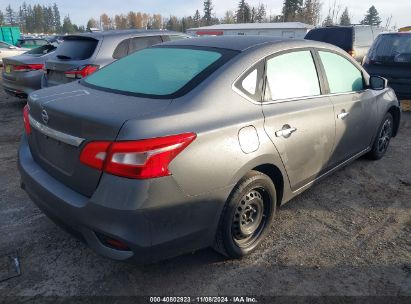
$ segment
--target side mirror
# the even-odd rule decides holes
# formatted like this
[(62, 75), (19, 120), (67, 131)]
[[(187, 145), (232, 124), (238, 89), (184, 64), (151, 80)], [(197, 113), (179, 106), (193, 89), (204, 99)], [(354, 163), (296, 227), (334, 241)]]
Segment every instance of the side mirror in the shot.
[(369, 79), (370, 87), (371, 89), (376, 90), (381, 90), (385, 89), (388, 85), (388, 83), (387, 79), (384, 78), (379, 76), (370, 76), (370, 81)]

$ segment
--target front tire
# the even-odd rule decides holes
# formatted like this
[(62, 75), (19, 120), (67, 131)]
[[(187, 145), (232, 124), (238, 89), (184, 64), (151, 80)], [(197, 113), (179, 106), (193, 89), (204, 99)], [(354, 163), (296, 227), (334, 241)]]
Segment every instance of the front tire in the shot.
[(393, 134), (394, 124), (393, 117), (390, 113), (386, 113), (378, 131), (377, 135), (373, 143), (372, 150), (367, 154), (367, 158), (374, 160), (378, 160), (382, 158), (385, 154), (388, 148), (391, 139)]
[(247, 175), (243, 177), (235, 187), (227, 201), (221, 217), (214, 247), (217, 251), (231, 258), (240, 258), (252, 252), (261, 242), (265, 237), (273, 221), (276, 210), (277, 203), (275, 186), (268, 176), (258, 171), (250, 171)]

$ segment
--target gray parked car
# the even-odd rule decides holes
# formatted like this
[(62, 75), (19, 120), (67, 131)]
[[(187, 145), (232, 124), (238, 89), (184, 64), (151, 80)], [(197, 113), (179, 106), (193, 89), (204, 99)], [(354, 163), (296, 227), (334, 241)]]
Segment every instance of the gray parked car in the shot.
[(48, 44), (31, 50), (23, 54), (3, 59), (4, 64), (2, 73), (3, 83), (3, 88), (7, 94), (21, 98), (27, 98), (27, 95), (32, 92), (41, 88), (41, 80), (44, 73), (43, 70), (45, 61), (51, 56), (52, 56), (57, 47), (57, 42), (52, 44)]
[(177, 32), (153, 30), (121, 30), (119, 31), (111, 31), (93, 32), (74, 35), (64, 36), (62, 45), (55, 53), (54, 57), (48, 59), (45, 66), (46, 72), (43, 78), (42, 87), (48, 87), (63, 84), (80, 79), (88, 75), (118, 59), (122, 58), (134, 52), (162, 42), (187, 38), (190, 36)]
[(386, 86), (386, 81), (378, 76), (371, 77), (346, 53), (334, 46), (314, 41), (280, 40), (272, 37), (252, 36), (225, 36), (174, 41), (142, 50), (115, 62), (80, 81), (30, 94), (24, 113), (25, 129), (19, 151), (19, 164), (22, 186), (34, 202), (49, 216), (81, 237), (96, 252), (114, 259), (147, 262), (177, 255), (210, 246), (232, 258), (240, 258), (255, 249), (271, 227), (277, 207), (308, 188), (316, 181), (363, 155), (373, 159), (380, 159), (387, 150), (391, 137), (396, 135), (400, 120), (400, 108), (394, 92)]

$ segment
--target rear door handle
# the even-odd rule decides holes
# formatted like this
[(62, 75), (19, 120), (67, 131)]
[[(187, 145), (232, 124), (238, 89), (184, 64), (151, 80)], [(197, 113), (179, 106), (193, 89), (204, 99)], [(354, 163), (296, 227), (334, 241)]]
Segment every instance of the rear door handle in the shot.
[(297, 129), (289, 126), (290, 125), (284, 125), (282, 129), (275, 132), (276, 137), (281, 137), (287, 138), (291, 136), (292, 134), (293, 133), (297, 131)]
[(349, 112), (343, 112), (339, 114), (338, 113), (337, 118), (344, 120), (342, 119), (345, 119), (348, 115), (349, 117)]

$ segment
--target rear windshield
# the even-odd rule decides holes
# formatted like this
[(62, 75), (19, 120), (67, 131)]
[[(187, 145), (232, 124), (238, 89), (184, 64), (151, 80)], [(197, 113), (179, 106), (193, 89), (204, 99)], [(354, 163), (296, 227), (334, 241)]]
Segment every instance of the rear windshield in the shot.
[(353, 28), (319, 28), (309, 31), (305, 37), (305, 39), (319, 41), (329, 43), (338, 46), (344, 50), (348, 51), (352, 49), (353, 39)]
[(411, 63), (411, 34), (384, 34), (378, 36), (372, 47), (369, 52), (368, 56), (369, 60), (377, 62), (394, 63)]
[(47, 54), (55, 50), (57, 47), (53, 45), (49, 44), (31, 50), (25, 53), (26, 54), (30, 54), (34, 56), (37, 55), (39, 56)]
[(90, 58), (93, 54), (99, 41), (92, 38), (82, 37), (65, 37), (62, 43), (56, 51), (57, 58), (64, 60), (84, 60)]
[(136, 95), (148, 96), (161, 98), (170, 97), (175, 94), (181, 95), (191, 87), (196, 86), (192, 82), (200, 82), (226, 61), (227, 57), (231, 57), (234, 52), (228, 51), (167, 47), (155, 47), (136, 52), (113, 63), (86, 78), (84, 81), (86, 85), (91, 85), (103, 89)]

